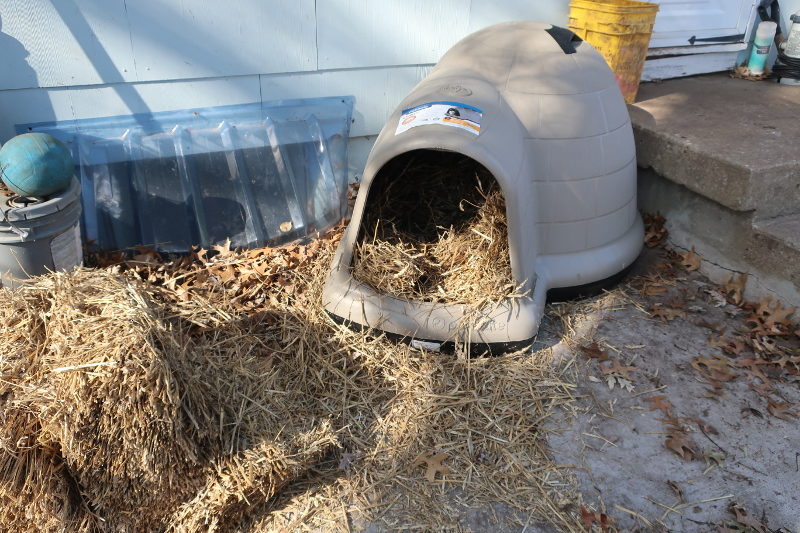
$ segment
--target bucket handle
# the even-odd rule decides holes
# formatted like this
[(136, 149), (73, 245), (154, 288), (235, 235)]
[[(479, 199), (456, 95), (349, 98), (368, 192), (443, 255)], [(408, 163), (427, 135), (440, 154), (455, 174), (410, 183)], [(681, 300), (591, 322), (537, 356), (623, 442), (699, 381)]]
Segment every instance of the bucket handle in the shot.
[(29, 235), (29, 231), (23, 230), (17, 227), (9, 220), (8, 216), (8, 212), (13, 210), (4, 211), (3, 212), (3, 221), (9, 226), (12, 231), (20, 237), (20, 242), (24, 242)]

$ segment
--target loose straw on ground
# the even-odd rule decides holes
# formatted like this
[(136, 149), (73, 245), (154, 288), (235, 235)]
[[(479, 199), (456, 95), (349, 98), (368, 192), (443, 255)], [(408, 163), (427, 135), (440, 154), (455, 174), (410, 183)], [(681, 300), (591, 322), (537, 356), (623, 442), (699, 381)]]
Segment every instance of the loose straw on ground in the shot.
[[(392, 530), (458, 528), (466, 506), (486, 508), (497, 501), (505, 504), (520, 521), (549, 522), (562, 531), (581, 531), (572, 479), (549, 460), (541, 423), (554, 408), (571, 403), (571, 389), (551, 362), (549, 350), (473, 360), (426, 353), (336, 327), (322, 310), (321, 290), (339, 235), (340, 230), (303, 246), (235, 252), (223, 246), (170, 260), (142, 250), (131, 260), (107, 255), (95, 258), (98, 268), (48, 275), (15, 292), (0, 290), (0, 475), (0, 531), (249, 531), (348, 530), (375, 523)], [(450, 471), (429, 481), (414, 459), (433, 452), (445, 454), (442, 463)]]
[(507, 221), (504, 196), (493, 176), (480, 164), (463, 156), (446, 152), (420, 151), (390, 163), (377, 177), (367, 203), (360, 238), (356, 246), (353, 262), (353, 277), (386, 294), (402, 298), (446, 304), (461, 304), (471, 309), (478, 309), (519, 293), (512, 279), (509, 251)]

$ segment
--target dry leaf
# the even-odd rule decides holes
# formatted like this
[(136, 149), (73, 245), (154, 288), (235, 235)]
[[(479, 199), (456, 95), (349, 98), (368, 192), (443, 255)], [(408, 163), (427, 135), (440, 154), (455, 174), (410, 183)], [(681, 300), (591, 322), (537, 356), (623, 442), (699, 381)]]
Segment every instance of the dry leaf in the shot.
[(736, 519), (737, 525), (750, 529), (744, 531), (750, 531), (756, 533), (770, 533), (771, 530), (764, 524), (750, 515), (742, 505), (732, 502), (728, 510), (735, 515)]
[(630, 377), (629, 372), (637, 368), (633, 366), (622, 366), (615, 358), (612, 362), (611, 366), (603, 367), (601, 364), (601, 371), (603, 375), (608, 375), (612, 374), (620, 376), (627, 380), (632, 380), (631, 375)]
[(220, 266), (215, 266), (209, 269), (211, 273), (217, 275), (222, 283), (226, 283), (232, 280), (236, 279), (236, 268), (230, 265), (218, 265)]
[(444, 475), (450, 472), (450, 468), (442, 464), (443, 460), (447, 459), (447, 455), (443, 453), (426, 452), (419, 456), (414, 462), (414, 466), (418, 466), (427, 465), (424, 477), (430, 482), (434, 482), (437, 473)]
[(231, 248), (231, 242), (228, 237), (225, 242), (221, 245), (217, 245), (211, 246), (212, 250), (216, 251), (218, 254), (214, 259), (215, 261), (219, 259), (228, 257), (234, 254), (234, 252)]
[(665, 446), (677, 454), (682, 458), (686, 460), (692, 460), (696, 455), (696, 454), (688, 437), (685, 433), (678, 431), (674, 431), (670, 433), (665, 441)]
[(587, 531), (591, 532), (594, 524), (598, 525), (603, 533), (608, 532), (612, 522), (611, 518), (603, 513), (590, 511), (581, 504), (580, 509), (581, 520)]
[(736, 274), (731, 274), (723, 285), (723, 289), (730, 302), (735, 305), (740, 305), (743, 301), (743, 295), (748, 277), (748, 273), (738, 273), (738, 279), (735, 279)]
[(671, 416), (671, 412), (673, 405), (668, 400), (664, 400), (668, 397), (665, 395), (660, 395), (644, 399), (650, 404), (650, 410), (659, 410), (668, 416)]
[(741, 368), (745, 368), (749, 378), (758, 378), (763, 384), (768, 385), (772, 384), (765, 374), (764, 375), (759, 366), (769, 364), (769, 362), (763, 359), (757, 357), (755, 358), (748, 358), (740, 361), (735, 365)]
[(680, 260), (680, 264), (688, 271), (694, 271), (699, 269), (701, 265), (702, 256), (696, 253), (694, 247), (689, 251), (679, 254)]
[(766, 354), (777, 355), (782, 353), (775, 340), (775, 339), (765, 336), (755, 335), (749, 339), (749, 341), (754, 350), (759, 353)]
[(776, 417), (786, 421), (793, 422), (793, 419), (798, 417), (798, 413), (790, 408), (794, 405), (788, 402), (776, 402), (772, 400), (768, 400), (768, 409), (769, 413)]
[(723, 451), (704, 450), (703, 457), (705, 461), (706, 465), (705, 473), (712, 469), (714, 467), (720, 467), (724, 466), (724, 462), (727, 456)]
[(655, 285), (649, 283), (645, 283), (640, 291), (642, 295), (646, 297), (649, 296), (658, 296), (664, 294), (667, 290), (667, 288), (661, 286)]
[(709, 357), (698, 356), (691, 361), (691, 366), (710, 381), (717, 381), (724, 382), (734, 380), (737, 376), (730, 368), (731, 362), (721, 356), (713, 355)]
[(686, 319), (686, 315), (685, 311), (681, 309), (668, 308), (658, 304), (651, 306), (650, 311), (650, 317), (666, 322), (674, 320), (676, 318)]
[(584, 355), (590, 358), (597, 359), (599, 362), (608, 361), (610, 358), (607, 352), (601, 349), (595, 341), (591, 345), (587, 346), (580, 346), (579, 348)]
[(635, 387), (631, 381), (620, 376), (615, 374), (611, 374), (606, 377), (606, 382), (609, 388), (609, 389), (613, 389), (615, 385), (619, 386), (622, 389), (626, 389), (629, 393), (633, 391)]
[(754, 324), (750, 331), (762, 335), (786, 335), (790, 333), (794, 326), (788, 318), (795, 312), (796, 308), (792, 307), (788, 308), (784, 308), (780, 301), (776, 301), (773, 305), (771, 296), (767, 296), (753, 311), (749, 317), (745, 318), (745, 322)]
[(654, 215), (646, 214), (643, 216), (645, 227), (645, 235), (644, 239), (646, 247), (654, 247), (662, 243), (669, 233), (664, 226), (665, 218), (659, 214)]
[(286, 222), (282, 222), (279, 226), (280, 231), (284, 232), (288, 232), (292, 229), (293, 225), (291, 221), (284, 221)]
[(745, 344), (741, 340), (734, 338), (724, 338), (724, 337), (719, 340), (723, 343), (721, 346), (724, 352), (730, 355), (734, 356), (738, 356), (745, 349)]

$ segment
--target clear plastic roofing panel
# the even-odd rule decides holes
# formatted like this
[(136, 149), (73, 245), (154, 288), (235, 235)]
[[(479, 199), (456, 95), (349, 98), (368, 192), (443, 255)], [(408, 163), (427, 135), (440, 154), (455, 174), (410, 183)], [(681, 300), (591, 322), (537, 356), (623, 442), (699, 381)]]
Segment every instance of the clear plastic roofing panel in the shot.
[(326, 97), (58, 122), (18, 125), (18, 132), (37, 131), (52, 134), (71, 146), (82, 188), (84, 235), (100, 249), (114, 250), (143, 245), (165, 252), (184, 252), (194, 245), (210, 246), (230, 240), (233, 247), (252, 247), (283, 244), (331, 227), (346, 214), (347, 144), (353, 101), (352, 97)]

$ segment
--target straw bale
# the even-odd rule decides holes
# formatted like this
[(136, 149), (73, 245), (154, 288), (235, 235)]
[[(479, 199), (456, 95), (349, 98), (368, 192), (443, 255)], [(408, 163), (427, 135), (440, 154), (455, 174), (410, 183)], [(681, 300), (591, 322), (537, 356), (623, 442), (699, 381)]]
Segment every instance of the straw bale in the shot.
[(197, 462), (204, 438), (182, 410), (185, 404), (200, 401), (194, 388), (182, 378), (179, 360), (181, 345), (146, 291), (128, 281), (100, 272), (85, 271), (75, 276), (56, 274), (23, 291), (43, 320), (38, 331), (31, 331), (34, 337), (45, 339), (14, 389), (8, 408), (34, 414), (39, 426), (38, 432), (56, 442), (65, 465), (79, 481), (86, 497), (100, 514), (137, 512), (145, 524), (150, 515), (160, 515), (164, 507), (177, 504), (188, 485), (186, 478)]
[[(341, 230), (307, 244), (237, 253), (224, 246), (170, 259), (142, 249), (127, 257), (106, 257), (101, 267), (42, 277), (20, 291), (0, 291), (0, 318), (7, 332), (1, 337), (0, 424), (0, 501), (11, 501), (13, 510), (0, 518), (0, 530), (136, 531), (145, 530), (206, 531), (213, 527), (242, 531), (354, 530), (374, 523), (390, 530), (457, 528), (466, 506), (483, 507), (500, 501), (525, 521), (530, 516), (566, 531), (581, 531), (572, 477), (549, 461), (541, 424), (551, 411), (572, 402), (572, 389), (546, 349), (482, 359), (426, 353), (335, 326), (321, 305), (322, 288)], [(415, 459), (436, 452), (450, 471), (429, 481)], [(24, 455), (17, 448), (33, 441), (37, 445)], [(24, 513), (25, 502), (42, 502)]]
[(263, 442), (234, 456), (226, 457), (213, 468), (205, 485), (190, 502), (183, 505), (173, 516), (169, 529), (177, 533), (199, 531), (215, 532), (229, 530), (241, 520), (242, 516), (258, 502), (266, 501), (284, 486), (302, 475), (337, 443), (329, 426), (326, 422), (318, 428), (297, 436), (289, 446), (279, 446), (272, 442)]

